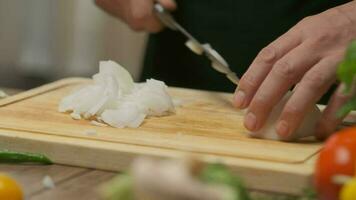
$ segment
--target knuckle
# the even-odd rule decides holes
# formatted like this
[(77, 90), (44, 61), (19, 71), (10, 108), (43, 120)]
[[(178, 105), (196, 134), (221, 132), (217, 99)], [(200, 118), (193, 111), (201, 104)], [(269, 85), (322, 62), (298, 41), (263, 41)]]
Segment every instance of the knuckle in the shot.
[(320, 72), (316, 73), (315, 72), (313, 73), (307, 73), (303, 79), (302, 82), (304, 82), (305, 86), (306, 87), (315, 91), (319, 91), (319, 90), (323, 89), (324, 85), (327, 83), (327, 79), (325, 75), (324, 74)]
[(260, 52), (258, 56), (262, 62), (264, 62), (268, 63), (273, 61), (276, 57), (277, 52), (275, 47), (271, 46), (270, 46), (263, 48)]
[(342, 89), (342, 91), (336, 90), (338, 91), (334, 92), (333, 97), (334, 100), (338, 102), (340, 102), (340, 104), (344, 103), (350, 99), (351, 99), (352, 95), (353, 94), (345, 93), (344, 93)]
[(306, 24), (310, 22), (311, 21), (312, 21), (313, 16), (308, 16), (306, 17), (305, 17), (298, 23), (302, 24)]
[(314, 45), (318, 45), (322, 44), (326, 42), (330, 42), (331, 39), (334, 38), (335, 35), (334, 35), (333, 31), (324, 31), (320, 30), (321, 32), (314, 34), (314, 35), (311, 40), (311, 44)]
[(256, 77), (253, 75), (249, 74), (245, 74), (242, 78), (240, 82), (241, 87), (244, 88), (248, 89), (255, 88), (258, 86), (258, 82)]
[(256, 105), (254, 106), (262, 109), (266, 109), (269, 104), (270, 101), (269, 100), (267, 95), (262, 93), (257, 93), (259, 94), (256, 94), (253, 100), (253, 103), (251, 104)]
[(282, 77), (284, 79), (290, 80), (294, 80), (296, 77), (297, 70), (296, 69), (293, 65), (290, 64), (290, 62), (284, 61), (278, 61), (275, 65), (273, 69), (273, 72), (280, 77)]
[(301, 112), (301, 109), (297, 107), (294, 105), (287, 104), (284, 109), (284, 114), (295, 119), (295, 118), (299, 116)]

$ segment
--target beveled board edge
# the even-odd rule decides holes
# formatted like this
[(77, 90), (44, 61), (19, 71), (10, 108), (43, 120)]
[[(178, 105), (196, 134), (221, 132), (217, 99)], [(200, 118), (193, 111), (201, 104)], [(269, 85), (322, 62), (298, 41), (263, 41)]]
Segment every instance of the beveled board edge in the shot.
[(55, 90), (59, 88), (73, 84), (83, 83), (91, 81), (89, 80), (91, 79), (83, 78), (79, 78), (73, 77), (75, 78), (67, 78), (56, 81), (30, 90), (5, 98), (0, 100), (0, 107), (1, 107), (14, 103), (33, 97), (50, 91)]
[(279, 163), (257, 160), (224, 156), (205, 155), (197, 153), (193, 154), (181, 151), (140, 146), (107, 142), (98, 142), (76, 138), (69, 138), (51, 135), (42, 135), (39, 137), (34, 133), (30, 133), (24, 134), (18, 131), (0, 130), (0, 147), (3, 149), (10, 149), (16, 151), (24, 151), (45, 154), (56, 163), (68, 165), (114, 171), (121, 171), (127, 169), (135, 157), (140, 156), (149, 156), (159, 158), (180, 158), (184, 156), (191, 155), (197, 156), (206, 162), (220, 162), (226, 164), (235, 173), (243, 178), (248, 188), (258, 190), (290, 194), (300, 194), (302, 190), (311, 185), (316, 155), (303, 164), (297, 164)]

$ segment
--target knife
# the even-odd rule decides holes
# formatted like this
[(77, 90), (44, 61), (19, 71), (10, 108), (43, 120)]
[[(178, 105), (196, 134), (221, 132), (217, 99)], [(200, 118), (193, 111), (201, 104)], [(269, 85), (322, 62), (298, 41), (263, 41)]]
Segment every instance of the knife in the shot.
[[(194, 49), (198, 49), (200, 51), (212, 62), (211, 66), (217, 71), (224, 74), (230, 81), (237, 85), (239, 81), (239, 79), (235, 73), (231, 70), (228, 64), (222, 56), (208, 44), (203, 44), (201, 43), (194, 37), (184, 28), (178, 23), (175, 20), (171, 14), (159, 3), (155, 3), (154, 6), (154, 10), (157, 16), (164, 25), (172, 30), (177, 31), (178, 31), (188, 38), (188, 42), (186, 42), (191, 44), (188, 46), (193, 46)], [(190, 49), (193, 51), (191, 47)]]

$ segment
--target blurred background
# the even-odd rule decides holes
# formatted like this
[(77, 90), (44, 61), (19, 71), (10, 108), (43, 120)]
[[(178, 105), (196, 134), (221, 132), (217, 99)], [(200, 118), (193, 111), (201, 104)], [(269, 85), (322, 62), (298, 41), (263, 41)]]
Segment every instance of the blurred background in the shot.
[(6, 87), (28, 89), (58, 79), (71, 76), (82, 76), (89, 77), (98, 71), (98, 64), (100, 60), (113, 60), (125, 66), (137, 80), (140, 73), (146, 39), (146, 35), (142, 33), (136, 33), (132, 31), (124, 24), (118, 20), (106, 14), (95, 5), (93, 0), (4, 0), (0, 0), (0, 87)]

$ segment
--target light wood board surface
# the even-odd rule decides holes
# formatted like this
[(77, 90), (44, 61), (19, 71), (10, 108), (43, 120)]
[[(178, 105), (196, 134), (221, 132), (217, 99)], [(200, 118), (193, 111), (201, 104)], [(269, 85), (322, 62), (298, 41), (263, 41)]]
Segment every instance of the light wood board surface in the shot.
[[(48, 155), (55, 161), (59, 163), (103, 169), (114, 170), (120, 170), (126, 168), (135, 156), (146, 155), (161, 157), (180, 157), (188, 153), (198, 155), (205, 161), (219, 161), (228, 165), (246, 179), (247, 184), (252, 188), (290, 193), (299, 193), (302, 187), (307, 187), (310, 183), (313, 171), (313, 158), (321, 148), (321, 144), (312, 142), (296, 143), (288, 143), (255, 139), (248, 137), (242, 125), (243, 112), (233, 108), (230, 102), (231, 94), (220, 93), (174, 88), (170, 89), (171, 96), (183, 102), (182, 106), (177, 108), (177, 114), (164, 117), (147, 119), (139, 129), (120, 129), (108, 127), (98, 127), (91, 125), (89, 121), (83, 120), (75, 121), (67, 114), (57, 112), (58, 104), (61, 98), (80, 85), (89, 83), (87, 79), (68, 79), (50, 84), (0, 101), (0, 146), (9, 149), (44, 153)], [(88, 130), (95, 130), (97, 135), (88, 135), (84, 133)], [(294, 184), (287, 184), (288, 180)]]

